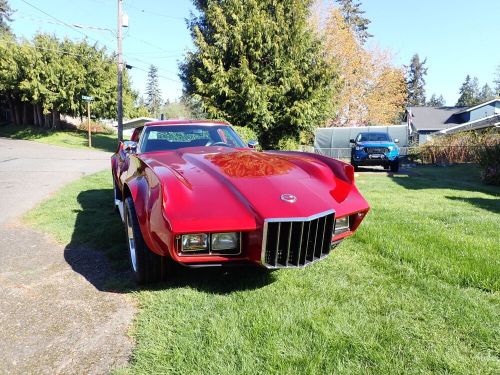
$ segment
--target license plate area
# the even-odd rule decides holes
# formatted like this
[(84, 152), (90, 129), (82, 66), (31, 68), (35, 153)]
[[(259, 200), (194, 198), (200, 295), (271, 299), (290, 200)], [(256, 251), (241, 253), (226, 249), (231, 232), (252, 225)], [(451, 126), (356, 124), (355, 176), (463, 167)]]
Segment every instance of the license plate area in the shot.
[(381, 154), (370, 154), (369, 157), (371, 159), (381, 159), (385, 158), (385, 155)]

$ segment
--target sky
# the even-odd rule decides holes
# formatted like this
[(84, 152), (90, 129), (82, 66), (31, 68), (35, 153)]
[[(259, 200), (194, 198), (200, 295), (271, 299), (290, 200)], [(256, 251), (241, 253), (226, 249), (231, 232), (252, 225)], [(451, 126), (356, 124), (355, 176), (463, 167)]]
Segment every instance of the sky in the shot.
[[(428, 98), (433, 94), (443, 95), (447, 105), (454, 105), (459, 97), (458, 91), (467, 74), (478, 78), (481, 86), (487, 83), (491, 86), (496, 69), (500, 64), (500, 23), (498, 19), (500, 12), (500, 0), (359, 0), (367, 18), (371, 21), (368, 31), (375, 36), (368, 43), (391, 51), (395, 66), (408, 65), (415, 52), (423, 59), (427, 59), (426, 93)], [(123, 0), (123, 8), (129, 19), (129, 27), (124, 29), (123, 50), (125, 62), (133, 67), (130, 71), (133, 87), (142, 94), (145, 90), (147, 71), (151, 64), (157, 65), (160, 75), (160, 85), (164, 99), (175, 101), (182, 93), (182, 84), (178, 77), (178, 65), (186, 51), (192, 48), (192, 40), (185, 21), (194, 10), (191, 0)], [(30, 38), (37, 32), (50, 33), (62, 38), (79, 39), (87, 37), (89, 41), (107, 47), (111, 52), (116, 50), (117, 0), (9, 0), (11, 7), (16, 10), (11, 28), (18, 37)]]

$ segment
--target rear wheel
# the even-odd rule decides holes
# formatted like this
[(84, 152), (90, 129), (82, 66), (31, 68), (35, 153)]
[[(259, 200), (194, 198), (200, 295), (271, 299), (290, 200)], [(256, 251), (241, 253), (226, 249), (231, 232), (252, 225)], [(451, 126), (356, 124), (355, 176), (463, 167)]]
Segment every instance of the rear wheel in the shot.
[(158, 255), (154, 253), (149, 249), (144, 241), (139, 225), (133, 201), (131, 197), (125, 198), (125, 224), (127, 245), (129, 252), (132, 270), (136, 279), (139, 284), (143, 284), (154, 283), (166, 278), (167, 268), (169, 259)]

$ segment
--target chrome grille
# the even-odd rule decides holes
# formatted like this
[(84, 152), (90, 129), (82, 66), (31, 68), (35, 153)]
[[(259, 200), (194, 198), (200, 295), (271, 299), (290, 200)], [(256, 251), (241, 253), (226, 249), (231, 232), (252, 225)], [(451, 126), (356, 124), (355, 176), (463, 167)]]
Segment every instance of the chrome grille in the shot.
[(306, 218), (297, 218), (269, 219), (264, 222), (264, 239), (262, 249), (262, 264), (269, 268), (300, 267), (320, 259), (329, 254), (332, 247), (332, 239), (334, 228), (334, 221), (335, 215), (333, 210)]
[(389, 151), (388, 148), (384, 147), (365, 147), (365, 152), (369, 154), (384, 154), (388, 152)]

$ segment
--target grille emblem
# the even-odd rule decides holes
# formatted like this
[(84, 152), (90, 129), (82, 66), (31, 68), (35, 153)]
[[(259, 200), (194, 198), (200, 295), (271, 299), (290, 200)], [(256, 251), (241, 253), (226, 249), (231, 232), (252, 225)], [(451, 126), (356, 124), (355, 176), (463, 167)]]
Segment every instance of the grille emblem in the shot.
[(297, 201), (297, 197), (291, 194), (282, 194), (280, 198), (282, 200), (289, 203), (295, 203)]

